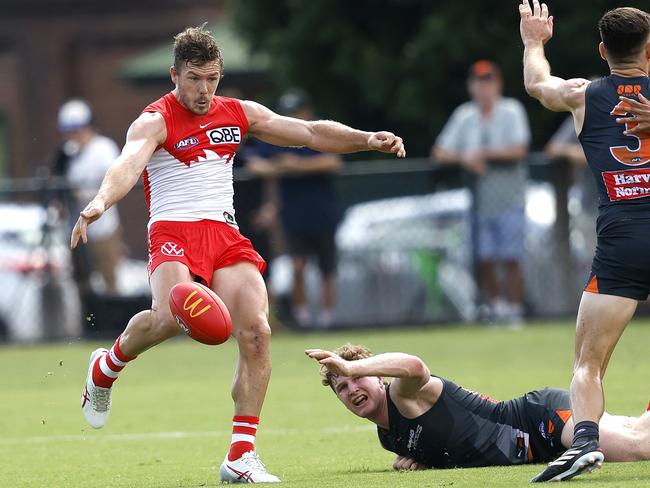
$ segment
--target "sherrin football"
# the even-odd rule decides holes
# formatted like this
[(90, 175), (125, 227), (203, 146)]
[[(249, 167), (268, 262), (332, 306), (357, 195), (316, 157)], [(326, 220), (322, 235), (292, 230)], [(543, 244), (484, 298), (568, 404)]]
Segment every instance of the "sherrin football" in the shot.
[(193, 282), (182, 282), (175, 285), (170, 292), (169, 303), (172, 314), (180, 328), (193, 339), (206, 345), (216, 345), (224, 343), (230, 337), (232, 330), (232, 322), (228, 309), (218, 295), (209, 288), (199, 283)]

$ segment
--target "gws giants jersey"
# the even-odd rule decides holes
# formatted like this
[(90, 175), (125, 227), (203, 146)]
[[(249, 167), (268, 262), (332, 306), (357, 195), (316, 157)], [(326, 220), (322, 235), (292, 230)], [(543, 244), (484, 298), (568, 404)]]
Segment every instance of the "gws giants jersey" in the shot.
[(650, 186), (650, 139), (623, 135), (624, 127), (616, 122), (616, 118), (624, 116), (627, 112), (624, 102), (618, 100), (621, 95), (631, 98), (637, 98), (639, 94), (650, 97), (649, 77), (640, 77), (628, 78), (612, 75), (590, 83), (586, 89), (584, 126), (579, 137), (590, 168), (596, 180), (600, 196), (599, 201), (599, 211), (601, 218), (607, 220), (623, 216), (645, 214), (650, 215)]
[(389, 432), (384, 431), (378, 427), (379, 440), (384, 448), (402, 456), (408, 457), (428, 466), (439, 468), (477, 467), (495, 465), (522, 464), (533, 460), (530, 444), (530, 429), (526, 427), (524, 412), (525, 397), (520, 397), (512, 400), (501, 402), (481, 394), (467, 390), (441, 377), (444, 384), (442, 392), (436, 403), (426, 412), (414, 419), (409, 419), (401, 415), (390, 396), (390, 386), (386, 388), (389, 422)]
[(237, 227), (234, 215), (233, 198), (233, 161), (235, 153), (248, 128), (248, 121), (238, 100), (214, 96), (208, 114), (196, 115), (183, 106), (171, 92), (145, 108), (143, 112), (158, 112), (163, 116), (166, 126), (167, 136), (164, 144), (156, 149), (143, 173), (145, 197), (149, 213), (149, 226), (156, 221), (196, 221), (205, 219), (221, 221)]

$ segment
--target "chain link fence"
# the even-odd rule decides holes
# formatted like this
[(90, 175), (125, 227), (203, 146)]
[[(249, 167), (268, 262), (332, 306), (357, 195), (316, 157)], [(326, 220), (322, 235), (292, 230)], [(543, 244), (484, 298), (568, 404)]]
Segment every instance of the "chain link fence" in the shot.
[[(337, 178), (337, 187), (344, 213), (336, 233), (338, 268), (336, 279), (336, 300), (333, 324), (339, 327), (382, 326), (455, 322), (518, 323), (534, 318), (566, 317), (574, 314), (590, 266), (595, 244), (595, 219), (597, 203), (585, 201), (583, 183), (593, 185), (589, 178), (575, 178), (575, 171), (566, 160), (550, 160), (540, 153), (530, 155), (526, 164), (517, 169), (521, 183), (516, 185), (507, 179), (500, 186), (498, 177), (486, 184), (455, 166), (434, 165), (428, 160), (389, 161), (349, 163)], [(280, 246), (267, 245), (270, 264), (269, 288), (275, 298), (275, 307), (282, 323), (298, 325), (291, 312), (292, 277), (290, 260)], [(316, 316), (320, 298), (318, 268), (312, 259), (306, 278), (312, 316)], [(514, 210), (504, 205), (509, 199), (515, 201)], [(494, 195), (481, 196), (486, 190)]]

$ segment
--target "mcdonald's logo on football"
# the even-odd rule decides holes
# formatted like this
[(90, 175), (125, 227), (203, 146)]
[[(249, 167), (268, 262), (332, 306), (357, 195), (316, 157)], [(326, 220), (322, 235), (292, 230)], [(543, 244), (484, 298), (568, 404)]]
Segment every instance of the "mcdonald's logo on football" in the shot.
[(202, 304), (203, 298), (200, 297), (190, 304), (188, 306), (188, 302), (197, 294), (197, 290), (193, 290), (185, 299), (183, 305), (183, 311), (189, 311), (189, 316), (192, 318), (199, 316), (211, 308), (211, 305), (209, 304), (197, 311), (196, 309)]

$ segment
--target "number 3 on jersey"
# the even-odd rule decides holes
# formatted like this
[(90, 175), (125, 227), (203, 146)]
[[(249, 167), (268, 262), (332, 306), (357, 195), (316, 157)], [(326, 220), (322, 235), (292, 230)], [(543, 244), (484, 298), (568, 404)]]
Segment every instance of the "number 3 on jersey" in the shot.
[[(630, 166), (639, 166), (650, 162), (650, 138), (646, 137), (642, 139), (634, 135), (630, 135), (638, 140), (638, 145), (637, 149), (631, 149), (627, 146), (614, 146), (610, 147), (610, 152), (615, 159), (623, 164)], [(622, 101), (612, 110), (611, 115), (618, 116), (624, 116), (628, 114), (627, 108), (630, 106), (627, 101)], [(624, 127), (628, 130), (636, 126), (636, 123), (626, 123)]]

